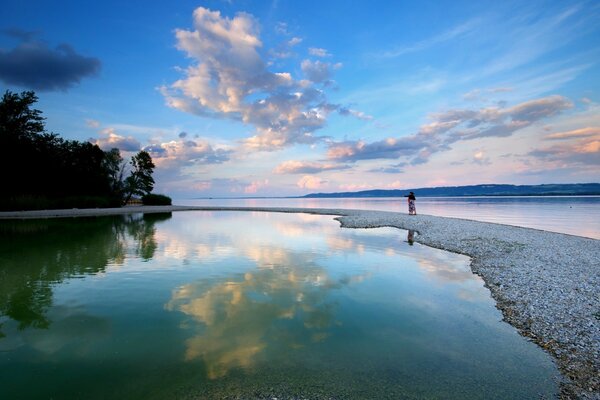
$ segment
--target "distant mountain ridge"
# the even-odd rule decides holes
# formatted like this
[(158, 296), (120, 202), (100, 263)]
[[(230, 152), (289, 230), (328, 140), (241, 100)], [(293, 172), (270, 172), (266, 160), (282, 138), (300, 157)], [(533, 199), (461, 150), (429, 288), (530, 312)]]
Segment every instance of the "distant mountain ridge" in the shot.
[(337, 198), (352, 197), (356, 198), (375, 197), (401, 197), (408, 194), (411, 190), (417, 196), (429, 197), (464, 196), (540, 196), (563, 195), (600, 195), (600, 183), (579, 183), (577, 184), (553, 184), (531, 185), (489, 184), (462, 186), (455, 186), (393, 190), (384, 190), (380, 189), (351, 192), (313, 193), (300, 197), (303, 198)]

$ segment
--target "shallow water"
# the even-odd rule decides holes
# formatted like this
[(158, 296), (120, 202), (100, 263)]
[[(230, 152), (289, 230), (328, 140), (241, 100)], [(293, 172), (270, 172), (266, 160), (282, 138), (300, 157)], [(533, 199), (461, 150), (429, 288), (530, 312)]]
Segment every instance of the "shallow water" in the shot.
[(75, 398), (216, 398), (239, 396), (243, 398), (301, 396), (309, 398), (443, 398), (447, 399), (532, 398), (555, 395), (557, 370), (546, 353), (517, 334), (501, 317), (481, 279), (470, 272), (466, 257), (409, 243), (408, 232), (390, 228), (364, 230), (342, 229), (330, 216), (239, 212), (182, 212), (79, 219), (2, 221), (0, 231), (0, 399)]
[[(416, 202), (418, 213), (438, 216), (460, 218), (519, 226), (600, 239), (600, 196), (529, 196), (479, 197), (419, 197)], [(184, 205), (228, 206), (248, 206), (265, 207), (269, 206), (288, 207), (363, 209), (389, 211), (407, 213), (406, 198), (352, 198), (326, 199), (265, 198), (263, 199), (177, 199), (173, 204)]]

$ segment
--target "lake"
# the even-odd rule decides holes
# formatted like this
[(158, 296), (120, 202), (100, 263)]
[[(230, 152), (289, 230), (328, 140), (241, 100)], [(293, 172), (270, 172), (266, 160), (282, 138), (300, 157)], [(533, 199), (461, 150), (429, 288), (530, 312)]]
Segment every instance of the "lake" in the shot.
[(414, 399), (429, 398), (462, 399), (551, 398), (558, 390), (555, 378), (559, 374), (550, 357), (504, 322), (481, 279), (470, 272), (469, 258), (412, 243), (410, 232), (392, 228), (366, 229), (343, 229), (330, 216), (249, 212), (193, 212), (0, 222), (0, 399), (62, 399), (285, 398)]
[[(511, 196), (507, 197), (423, 197), (417, 199), (417, 213), (474, 220), (526, 227), (593, 238), (600, 239), (600, 196)], [(407, 213), (406, 198), (350, 198), (328, 199), (264, 198), (262, 199), (176, 199), (173, 204), (184, 205), (235, 206), (329, 208), (357, 209), (391, 211)]]

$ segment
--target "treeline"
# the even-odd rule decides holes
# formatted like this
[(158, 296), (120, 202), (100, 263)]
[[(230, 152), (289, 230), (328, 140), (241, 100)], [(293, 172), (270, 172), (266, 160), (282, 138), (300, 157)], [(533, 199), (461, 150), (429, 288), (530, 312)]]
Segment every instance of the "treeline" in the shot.
[(41, 110), (31, 108), (38, 99), (34, 92), (28, 91), (19, 94), (6, 91), (0, 102), (0, 148), (4, 154), (0, 158), (1, 195), (0, 200), (0, 210), (13, 210), (71, 208), (117, 207), (125, 204), (134, 196), (148, 196), (153, 189), (154, 183), (152, 175), (155, 166), (149, 154), (141, 150), (127, 162), (122, 158), (118, 149), (104, 151), (95, 144), (73, 140), (66, 140), (53, 133), (46, 132)]

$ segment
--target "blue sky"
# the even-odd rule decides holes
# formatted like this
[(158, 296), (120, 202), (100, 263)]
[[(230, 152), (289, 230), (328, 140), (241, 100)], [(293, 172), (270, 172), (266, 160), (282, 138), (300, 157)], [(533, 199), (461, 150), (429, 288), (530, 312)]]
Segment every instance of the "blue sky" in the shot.
[(372, 1), (196, 1), (146, 2), (16, 1), (4, 1), (0, 38), (0, 81), (3, 90), (35, 90), (49, 130), (69, 139), (89, 140), (106, 149), (117, 147), (127, 156), (141, 149), (149, 151), (156, 164), (156, 191), (176, 197), (300, 195), (311, 192), (420, 187), (490, 183), (524, 184), (598, 182), (600, 174), (600, 3), (591, 1), (465, 2), (458, 1), (404, 2)]

